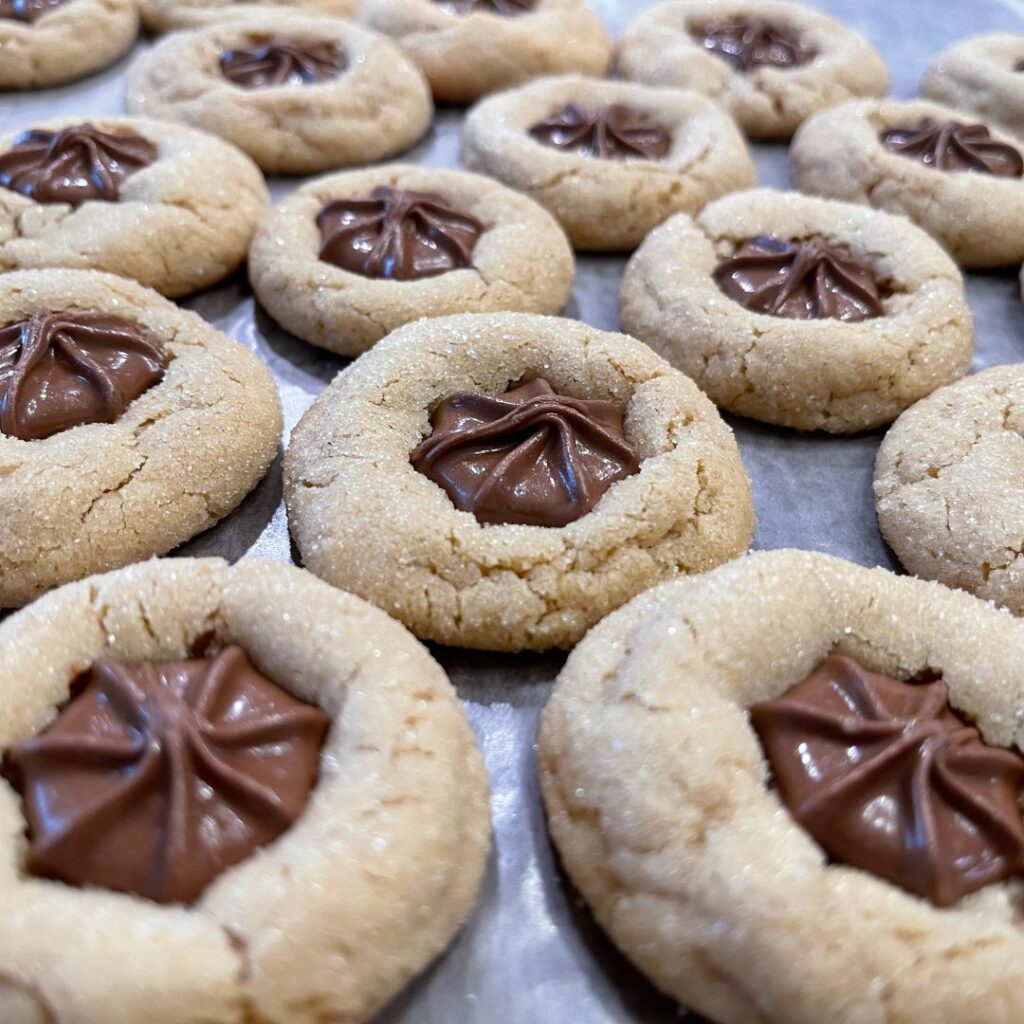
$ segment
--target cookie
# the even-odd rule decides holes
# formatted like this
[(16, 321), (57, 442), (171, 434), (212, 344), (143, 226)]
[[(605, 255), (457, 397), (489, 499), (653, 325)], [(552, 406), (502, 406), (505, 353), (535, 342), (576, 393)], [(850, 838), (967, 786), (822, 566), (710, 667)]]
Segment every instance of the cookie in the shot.
[(854, 97), (886, 95), (890, 77), (881, 57), (864, 37), (827, 15), (799, 4), (768, 0), (671, 0), (646, 9), (628, 26), (618, 46), (617, 65), (624, 78), (648, 84), (693, 90), (716, 99), (733, 115), (750, 138), (762, 140), (788, 140), (805, 119), (820, 110)]
[(0, 5), (0, 90), (19, 90), (52, 86), (86, 76), (111, 65), (132, 47), (139, 31), (139, 15), (134, 0), (4, 0)]
[[(1018, 925), (1022, 827), (1017, 801), (1022, 769), (1021, 693), (1024, 688), (1024, 625), (966, 594), (807, 552), (777, 551), (749, 556), (702, 576), (667, 584), (643, 595), (595, 628), (571, 655), (542, 719), (539, 768), (550, 828), (568, 873), (618, 947), (665, 992), (717, 1024), (859, 1024), (886, 1021), (941, 1021), (945, 1024), (1011, 1024), (1019, 1018), (1024, 945)], [(926, 895), (908, 890), (905, 866), (913, 866)], [(934, 778), (939, 771), (960, 801), (954, 808)], [(860, 756), (860, 784), (850, 761)], [(958, 889), (979, 888), (955, 900)]]
[(301, 15), (318, 15), (343, 18), (354, 18), (359, 0), (246, 0), (242, 3), (235, 0), (141, 0), (140, 5), (143, 24), (149, 32), (160, 33), (175, 29), (221, 24), (230, 18), (256, 16), (268, 13), (292, 11)]
[(601, 76), (607, 72), (611, 58), (611, 41), (598, 15), (579, 0), (362, 0), (358, 16), (363, 23), (394, 38), (423, 70), (438, 102), (469, 103), (488, 93), (515, 86), (536, 77), (572, 73)]
[[(62, 588), (0, 625), (0, 747), (31, 796), (46, 748), (59, 743), (65, 767), (105, 738), (107, 757), (123, 765), (131, 786), (105, 790), (105, 807), (119, 810), (113, 828), (138, 840), (111, 849), (92, 802), (81, 809), (72, 790), (55, 788), (52, 799), (76, 811), (77, 832), (64, 838), (98, 855), (73, 862), (78, 870), (102, 870), (106, 856), (132, 867), (144, 850), (160, 870), (186, 875), (198, 844), (211, 859), (216, 847), (296, 802), (295, 742), (302, 738), (314, 756), (315, 785), (301, 787), (304, 809), (270, 844), (221, 869), (193, 901), (164, 902), (94, 884), (83, 887), (29, 875), (41, 857), (62, 853), (26, 841), (23, 804), (10, 782), (0, 779), (1, 1004), (16, 1024), (47, 1019), (95, 1024), (267, 1021), (365, 1020), (446, 946), (476, 897), (489, 843), (485, 774), (468, 722), (443, 671), (407, 632), (378, 611), (292, 567), (250, 559), (232, 568), (219, 559), (152, 561)], [(92, 668), (91, 679), (115, 694), (103, 736), (90, 743), (87, 690), (47, 733), (75, 683)], [(186, 799), (160, 830), (161, 794), (150, 814), (140, 803), (167, 775)], [(139, 742), (112, 744), (135, 715), (133, 734), (146, 739), (145, 765), (134, 768)], [(220, 793), (235, 797), (234, 814), (219, 813)], [(207, 776), (195, 776), (188, 753), (201, 757)], [(100, 788), (96, 767), (78, 795)], [(64, 770), (56, 779), (63, 788), (76, 781)], [(239, 646), (252, 664), (239, 666)]]
[(283, 425), (275, 384), (256, 356), (200, 319), (131, 281), (91, 271), (44, 270), (0, 275), (0, 501), (5, 509), (0, 528), (0, 607), (17, 607), (60, 584), (171, 550), (230, 513), (265, 475), (276, 455)]
[(404, 165), (335, 174), (311, 182), (278, 205), (254, 238), (249, 263), (250, 278), (259, 301), (282, 326), (307, 342), (349, 357), (367, 350), (389, 332), (419, 318), (461, 312), (514, 311), (556, 314), (569, 298), (575, 265), (569, 243), (553, 218), (531, 200), (487, 178), (474, 174)]
[(129, 70), (126, 87), (127, 110), (141, 116), (182, 122), (218, 135), (245, 151), (269, 174), (305, 174), (341, 166), (379, 161), (407, 149), (430, 129), (433, 109), (429, 88), (418, 69), (386, 38), (338, 19), (304, 18), (287, 14), (264, 13), (187, 32), (174, 33), (140, 56)]
[(1024, 36), (1004, 33), (971, 37), (955, 44), (941, 53), (927, 69), (922, 85), (922, 95), (937, 102), (965, 111), (972, 111), (985, 121), (999, 126), (1018, 136), (1024, 134)]
[(269, 207), (269, 196), (259, 169), (240, 151), (204, 132), (167, 123), (134, 118), (99, 117), (88, 120), (68, 118), (32, 123), (21, 132), (0, 137), (0, 271), (50, 267), (102, 270), (132, 278), (172, 298), (218, 283), (242, 263), (257, 225)]
[(798, 429), (850, 433), (889, 423), (907, 406), (969, 371), (974, 345), (973, 323), (960, 272), (938, 244), (903, 218), (853, 205), (764, 189), (733, 194), (711, 204), (694, 220), (678, 215), (654, 231), (627, 265), (619, 295), (622, 327), (692, 377), (717, 405), (739, 414)]
[(864, 101), (839, 105), (808, 120), (799, 131), (790, 150), (794, 181), (802, 191), (864, 204), (909, 217), (942, 243), (960, 264), (973, 269), (1020, 264), (1024, 256), (1024, 149), (1014, 136), (973, 122), (957, 111), (930, 102), (916, 101)]
[(290, 529), (305, 565), (319, 576), (370, 600), (399, 619), (421, 638), (472, 648), (509, 651), (571, 646), (603, 615), (661, 579), (709, 568), (746, 550), (755, 524), (750, 488), (733, 435), (694, 384), (636, 341), (573, 321), (516, 314), (454, 316), (411, 324), (388, 337), (338, 376), (295, 427), (285, 461), (285, 493)]
[(556, 216), (578, 250), (626, 250), (635, 248), (651, 229), (677, 211), (694, 213), (714, 197), (754, 184), (757, 175), (743, 140), (732, 120), (711, 102), (693, 93), (571, 76), (538, 81), (481, 101), (468, 115), (463, 132), (462, 161), (468, 168), (489, 174), (536, 199)]
[(904, 413), (888, 433), (876, 458), (874, 488), (880, 528), (887, 542), (910, 573), (966, 590), (1018, 613), (1024, 615), (1024, 566), (1020, 554), (1024, 543), (1024, 477), (1020, 476), (1024, 465), (1024, 365), (1010, 365), (989, 369), (941, 390)]

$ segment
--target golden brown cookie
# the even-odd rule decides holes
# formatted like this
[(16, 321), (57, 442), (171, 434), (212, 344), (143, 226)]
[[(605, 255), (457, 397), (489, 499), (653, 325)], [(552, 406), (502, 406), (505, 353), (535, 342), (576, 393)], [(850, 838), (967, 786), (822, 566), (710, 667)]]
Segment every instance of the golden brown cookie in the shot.
[[(282, 427), (279, 400), (271, 375), (253, 354), (200, 319), (132, 281), (90, 271), (44, 270), (0, 275), (0, 501), (5, 509), (0, 526), (0, 607), (17, 607), (60, 584), (171, 550), (229, 514), (263, 478), (277, 453)], [(152, 357), (151, 366), (128, 365), (128, 374), (117, 370), (143, 356)], [(95, 315), (118, 318), (116, 323), (90, 323)]]
[[(319, 576), (378, 604), (423, 638), (466, 647), (509, 651), (571, 646), (605, 613), (657, 581), (711, 567), (746, 550), (754, 528), (750, 488), (732, 433), (692, 382), (632, 338), (598, 331), (575, 321), (505, 313), (423, 320), (396, 331), (340, 374), (295, 427), (285, 461), (285, 493), (291, 531), (305, 565)], [(452, 434), (437, 417), (446, 398), (456, 402), (445, 417), (464, 420)]]
[(241, 0), (144, 0), (140, 0), (141, 15), (147, 31), (158, 33), (178, 29), (220, 24), (231, 18), (278, 12), (346, 18), (354, 18), (358, 0)]

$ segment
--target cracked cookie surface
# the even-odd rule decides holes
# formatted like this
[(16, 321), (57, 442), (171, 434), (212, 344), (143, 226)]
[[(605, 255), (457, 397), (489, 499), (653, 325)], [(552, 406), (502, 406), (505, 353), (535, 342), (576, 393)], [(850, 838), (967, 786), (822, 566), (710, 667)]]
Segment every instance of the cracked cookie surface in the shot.
[[(425, 639), (467, 647), (508, 651), (571, 646), (603, 615), (654, 583), (687, 572), (700, 572), (745, 551), (753, 534), (754, 516), (750, 488), (732, 433), (693, 383), (633, 338), (601, 332), (576, 321), (516, 314), (454, 316), (411, 324), (391, 335), (337, 377), (295, 428), (285, 460), (285, 495), (291, 531), (306, 566), (322, 578), (373, 601)], [(613, 401), (624, 410), (624, 436), (641, 460), (639, 472), (613, 484), (593, 511), (563, 527), (482, 524), (470, 513), (457, 510), (443, 489), (411, 466), (410, 454), (430, 431), (430, 414), (444, 398), (460, 390), (499, 395), (513, 382), (542, 375), (560, 395)]]
[(282, 429), (276, 386), (265, 367), (252, 353), (203, 321), (132, 281), (90, 271), (20, 271), (0, 276), (0, 324), (17, 323), (40, 311), (80, 310), (113, 313), (138, 325), (169, 357), (163, 379), (143, 393), (113, 422), (76, 426), (41, 440), (26, 441), (0, 434), (0, 497), (5, 511), (0, 526), (0, 607), (17, 607), (60, 584), (170, 550), (228, 515), (262, 479), (276, 456)]
[(539, 768), (550, 828), (569, 874), (614, 942), (662, 989), (684, 1005), (721, 1024), (856, 1024), (928, 1020), (954, 1024), (1012, 1024), (1019, 1019), (1023, 945), (1020, 879), (994, 884), (942, 910), (858, 869), (834, 863), (787, 811), (776, 790), (746, 709), (800, 683), (830, 652), (849, 654), (871, 670), (906, 680), (928, 670), (943, 674), (953, 706), (969, 717), (989, 744), (1022, 750), (1021, 695), (1024, 690), (1024, 624), (966, 594), (810, 552), (778, 551), (751, 555), (706, 574), (650, 590), (594, 628), (571, 655), (542, 719)]
[(922, 84), (922, 95), (932, 100), (963, 111), (974, 111), (979, 116), (1019, 136), (1024, 134), (1024, 73), (1019, 69), (1024, 57), (1024, 34), (997, 33), (964, 39), (943, 51), (927, 69)]
[(990, 368), (937, 392), (905, 412), (886, 435), (877, 456), (874, 479), (875, 500), (882, 534), (909, 573), (964, 589), (1022, 615), (1024, 610), (1024, 363)]
[[(647, 9), (628, 26), (618, 46), (617, 65), (624, 78), (648, 84), (692, 90), (711, 97), (727, 109), (752, 139), (786, 141), (806, 118), (820, 110), (853, 97), (885, 95), (890, 79), (884, 62), (867, 40), (835, 19), (803, 5), (771, 0), (671, 0)], [(793, 67), (757, 66), (743, 72), (731, 61), (706, 49), (693, 34), (710, 24), (756, 18), (780, 29), (814, 55), (812, 59)]]
[[(790, 152), (794, 181), (801, 191), (871, 206), (908, 217), (939, 241), (963, 267), (986, 268), (1021, 264), (1024, 259), (1024, 179), (986, 174), (975, 171), (945, 172), (886, 149), (879, 138), (886, 130), (916, 124), (927, 118), (940, 122), (973, 123), (973, 116), (932, 102), (884, 100), (843, 103), (809, 119), (795, 136)], [(991, 138), (1024, 153), (1021, 140), (995, 128)]]
[(394, 38), (423, 70), (438, 102), (469, 103), (488, 93), (515, 86), (536, 77), (572, 73), (601, 76), (607, 72), (611, 58), (612, 44), (600, 17), (580, 0), (537, 0), (511, 16), (501, 16), (484, 9), (467, 14), (455, 12), (432, 0), (361, 0), (359, 21)]
[[(968, 372), (974, 347), (974, 328), (960, 272), (936, 241), (904, 219), (854, 205), (789, 193), (761, 189), (730, 195), (709, 205), (695, 220), (677, 216), (654, 231), (629, 262), (619, 291), (622, 326), (688, 374), (717, 404), (739, 414), (798, 429), (855, 432), (888, 423), (913, 402)], [(869, 265), (885, 292), (882, 315), (858, 323), (829, 319), (798, 320), (749, 310), (726, 295), (715, 281), (715, 269), (747, 239), (770, 235), (786, 240), (821, 237)]]
[[(129, 70), (126, 87), (127, 110), (140, 116), (179, 121), (218, 135), (248, 153), (267, 173), (304, 174), (357, 163), (375, 163), (411, 147), (430, 127), (433, 111), (430, 89), (419, 70), (387, 38), (338, 19), (300, 17), (268, 11), (189, 32), (171, 34), (137, 59)], [(332, 43), (346, 63), (337, 76), (321, 82), (246, 89), (226, 79), (220, 64), (224, 51), (254, 47), (273, 37)]]
[[(564, 234), (550, 214), (528, 198), (482, 175), (405, 165), (389, 165), (380, 168), (340, 173), (312, 181), (276, 206), (255, 236), (249, 259), (249, 275), (258, 300), (280, 324), (303, 340), (343, 355), (358, 355), (400, 326), (420, 318), (463, 312), (515, 311), (550, 314), (558, 312), (569, 298), (575, 267), (572, 252)], [(456, 211), (477, 219), (484, 229), (473, 250), (471, 266), (413, 280), (368, 277), (320, 259), (322, 240), (316, 217), (325, 206), (338, 200), (369, 198), (374, 189), (382, 187), (434, 194)]]
[(55, 7), (33, 22), (0, 18), (0, 90), (18, 90), (52, 86), (94, 73), (112, 64), (131, 48), (138, 34), (139, 17), (135, 0), (72, 0)]
[(293, 12), (300, 15), (318, 15), (345, 18), (354, 18), (359, 0), (247, 0), (243, 3), (236, 0), (141, 0), (140, 8), (143, 23), (148, 31), (157, 33), (171, 30), (223, 23), (229, 19), (276, 12)]
[(486, 776), (468, 722), (444, 673), (419, 643), (381, 612), (293, 567), (251, 559), (231, 568), (223, 560), (170, 559), (143, 564), (64, 587), (0, 625), (0, 753), (41, 730), (68, 698), (70, 681), (97, 659), (146, 660), (177, 659), (242, 644), (260, 671), (297, 697), (320, 707), (332, 720), (309, 805), (292, 828), (270, 845), (217, 877), (193, 906), (167, 906), (100, 889), (79, 889), (26, 876), (21, 801), (7, 782), (0, 780), (0, 889), (5, 907), (0, 927), (0, 999), (6, 1024), (75, 1020), (79, 1024), (184, 1024), (198, 1020), (215, 1024), (317, 1024), (325, 1019), (361, 1023), (446, 946), (476, 899), (489, 842)]
[[(535, 82), (482, 101), (468, 114), (463, 131), (462, 160), (467, 167), (491, 175), (534, 198), (556, 216), (578, 250), (630, 250), (639, 244), (651, 229), (677, 211), (695, 213), (709, 201), (728, 192), (753, 185), (757, 175), (742, 137), (731, 119), (706, 98), (674, 90), (571, 76)], [(670, 148), (662, 159), (610, 160), (544, 145), (530, 136), (530, 128), (570, 104), (586, 110), (622, 105), (636, 111), (671, 136)]]
[[(49, 267), (100, 270), (131, 278), (168, 296), (178, 297), (219, 282), (243, 262), (256, 227), (270, 205), (263, 177), (254, 163), (237, 149), (202, 131), (173, 124), (136, 118), (89, 117), (88, 123), (107, 133), (134, 132), (157, 147), (157, 160), (128, 177), (120, 186), (120, 198), (115, 202), (90, 201), (74, 208), (65, 203), (44, 203), (0, 186), (0, 271)], [(32, 122), (24, 128), (58, 131), (84, 122), (81, 117)], [(0, 138), (0, 153), (12, 148), (21, 132)]]

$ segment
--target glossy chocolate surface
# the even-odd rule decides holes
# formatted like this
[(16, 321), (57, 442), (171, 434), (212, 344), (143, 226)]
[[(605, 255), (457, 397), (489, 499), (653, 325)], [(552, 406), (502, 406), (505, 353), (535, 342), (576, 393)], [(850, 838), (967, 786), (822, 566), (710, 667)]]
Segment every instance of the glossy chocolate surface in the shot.
[(691, 30), (691, 37), (708, 52), (727, 60), (740, 71), (749, 72), (761, 67), (784, 69), (798, 67), (812, 61), (816, 55), (814, 51), (804, 46), (796, 33), (759, 17), (721, 19)]
[(127, 319), (104, 313), (69, 310), (60, 312), (38, 312), (29, 319), (0, 327), (0, 433), (24, 440), (42, 439), (76, 426), (91, 423), (111, 423), (121, 416), (130, 403), (163, 378), (166, 357), (160, 348)]
[(460, 392), (446, 398), (431, 416), (432, 432), (411, 455), (412, 465), (444, 489), (458, 509), (471, 512), (483, 523), (561, 527), (590, 512), (613, 483), (639, 471), (640, 459), (624, 438), (622, 409), (610, 401), (572, 398), (557, 394), (546, 380), (538, 377), (495, 397), (473, 392)]
[(332, 202), (322, 209), (317, 219), (322, 242), (319, 258), (351, 272), (372, 278), (384, 278), (405, 281), (435, 276), (453, 270), (471, 266), (474, 249), (484, 229), (481, 222), (449, 205), (442, 197), (434, 194), (379, 187), (366, 199), (345, 199)]
[(83, 123), (60, 131), (30, 130), (17, 137), (12, 148), (0, 154), (0, 185), (42, 203), (67, 203), (76, 207), (89, 200), (118, 201), (121, 185), (127, 177), (154, 162), (158, 155), (156, 145), (130, 131), (106, 132), (91, 124)]
[(274, 35), (265, 41), (248, 46), (225, 50), (220, 59), (221, 72), (227, 80), (243, 88), (253, 89), (289, 85), (316, 84), (336, 79), (347, 68), (347, 59), (339, 47), (332, 42), (296, 39)]
[(913, 125), (888, 129), (881, 136), (882, 144), (892, 153), (914, 159), (928, 167), (947, 172), (975, 171), (995, 176), (1018, 178), (1024, 176), (1024, 156), (1015, 147), (992, 138), (988, 128), (980, 124), (967, 124), (954, 121), (938, 122), (931, 118), (925, 118)]
[(599, 108), (584, 108), (572, 103), (532, 126), (528, 133), (537, 141), (552, 148), (570, 151), (582, 156), (621, 160), (632, 158), (658, 160), (666, 155), (671, 145), (671, 135), (659, 126), (645, 113), (623, 104), (616, 104)]
[(1024, 760), (1015, 752), (989, 746), (949, 706), (943, 681), (908, 682), (873, 673), (849, 657), (831, 655), (803, 682), (778, 699), (751, 707), (751, 721), (763, 744), (781, 798), (795, 818), (836, 861), (862, 869), (939, 906), (948, 906), (970, 893), (1024, 871), (1024, 835), (1019, 798), (1024, 776)]
[(795, 242), (770, 236), (760, 236), (744, 241), (732, 256), (721, 262), (714, 272), (715, 281), (725, 294), (749, 310), (775, 316), (801, 320), (828, 319), (857, 322), (884, 315), (883, 294), (872, 267), (842, 248), (834, 246), (817, 236)]
[(27, 865), (31, 873), (71, 884), (131, 893), (162, 903), (192, 903), (215, 877), (287, 831), (303, 811), (317, 776), (320, 749), (329, 724), (325, 714), (291, 696), (255, 670), (243, 649), (233, 645), (215, 657), (173, 662), (97, 663), (89, 671), (83, 691), (69, 703), (49, 729), (11, 751), (8, 770), (23, 795), (30, 840)]
[(432, 0), (436, 5), (452, 14), (464, 16), (474, 13), (488, 13), (506, 17), (514, 17), (531, 11), (536, 7), (538, 0)]

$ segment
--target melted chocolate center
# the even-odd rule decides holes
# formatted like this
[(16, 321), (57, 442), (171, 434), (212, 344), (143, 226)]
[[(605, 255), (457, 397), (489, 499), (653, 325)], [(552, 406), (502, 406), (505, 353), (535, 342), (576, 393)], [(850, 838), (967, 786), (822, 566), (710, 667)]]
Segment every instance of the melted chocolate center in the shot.
[(23, 796), (29, 833), (28, 869), (37, 876), (134, 894), (162, 903), (192, 903), (216, 876), (284, 833), (303, 812), (317, 775), (320, 749), (329, 724), (325, 714), (291, 696), (254, 669), (243, 649), (233, 645), (214, 658), (140, 663), (96, 662), (88, 672), (83, 689), (44, 732), (9, 752), (9, 774)]
[(809, 63), (816, 56), (815, 51), (803, 45), (798, 34), (758, 17), (720, 19), (691, 30), (691, 37), (707, 51), (727, 60), (741, 71), (748, 72), (760, 67), (791, 68)]
[(129, 404), (164, 377), (165, 356), (158, 346), (143, 335), (135, 324), (116, 316), (96, 312), (66, 311), (58, 313), (38, 312), (29, 319), (0, 328), (0, 433), (24, 440), (37, 440), (83, 424), (113, 422), (121, 416)]
[(158, 155), (156, 145), (129, 131), (105, 132), (86, 122), (58, 131), (32, 130), (19, 135), (11, 149), (0, 154), (0, 186), (15, 191), (41, 203), (67, 203), (76, 207), (89, 200), (118, 201), (120, 184), (130, 175), (154, 162)]
[(745, 240), (732, 256), (720, 263), (714, 272), (714, 279), (723, 293), (749, 310), (775, 316), (801, 320), (824, 319), (858, 322), (884, 315), (883, 295), (871, 266), (819, 237), (798, 241), (787, 241), (768, 235)]
[(954, 121), (940, 123), (927, 116), (915, 125), (888, 129), (881, 134), (881, 142), (890, 152), (913, 159), (937, 170), (952, 172), (975, 171), (1000, 177), (1021, 178), (1024, 174), (1024, 157), (1015, 147), (992, 138), (988, 128), (980, 124), (966, 124)]
[(571, 398), (557, 394), (546, 380), (537, 378), (495, 397), (473, 392), (459, 392), (445, 399), (431, 416), (432, 433), (410, 454), (413, 466), (444, 489), (458, 509), (471, 512), (483, 523), (514, 524), (561, 527), (590, 512), (613, 483), (639, 471), (640, 459), (624, 438), (622, 410), (610, 401)]
[(671, 145), (671, 135), (656, 124), (643, 112), (622, 104), (614, 104), (604, 108), (586, 109), (572, 103), (531, 127), (528, 133), (537, 141), (552, 148), (571, 151), (583, 156), (622, 160), (628, 158), (656, 160), (665, 156)]
[(227, 80), (244, 88), (262, 88), (287, 85), (317, 84), (337, 78), (347, 68), (347, 58), (335, 43), (275, 36), (261, 43), (224, 51), (220, 59), (221, 71)]
[(33, 24), (50, 11), (68, 1), (66, 0), (0, 0), (0, 20), (12, 20)]
[(370, 199), (342, 199), (323, 207), (317, 219), (322, 239), (320, 258), (353, 273), (372, 278), (411, 280), (439, 275), (448, 271), (471, 266), (474, 249), (485, 227), (476, 219), (453, 208), (439, 195), (380, 187), (372, 191)]
[(1024, 778), (1024, 760), (1017, 753), (986, 745), (976, 729), (964, 723), (950, 708), (944, 682), (910, 683), (870, 672), (849, 657), (833, 656), (823, 661), (809, 678), (778, 699), (751, 707), (751, 721), (764, 746), (781, 798), (795, 818), (835, 860), (865, 870), (939, 906), (948, 906), (967, 894), (1024, 871), (1024, 833), (1019, 798)]

